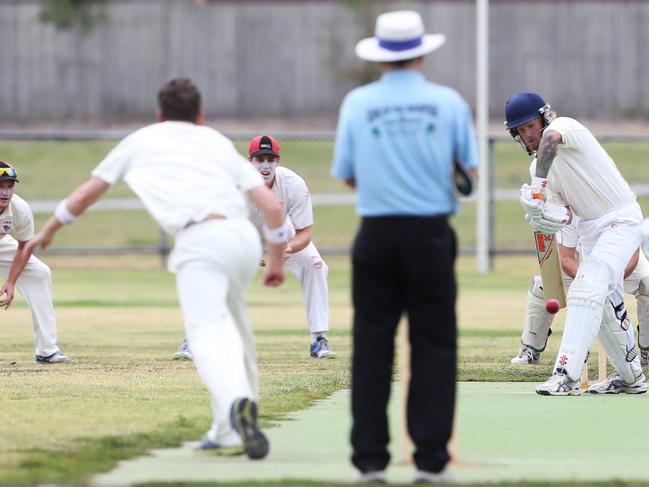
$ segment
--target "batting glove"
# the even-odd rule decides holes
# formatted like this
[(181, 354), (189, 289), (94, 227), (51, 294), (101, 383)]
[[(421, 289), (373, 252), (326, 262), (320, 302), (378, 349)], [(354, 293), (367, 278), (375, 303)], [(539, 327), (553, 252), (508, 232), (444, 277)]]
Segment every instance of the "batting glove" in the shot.
[(524, 183), (520, 189), (520, 196), (519, 200), (526, 214), (530, 216), (533, 219), (540, 218), (543, 212), (544, 203), (544, 199), (537, 199), (533, 196), (538, 193), (539, 189)]
[(531, 186), (535, 188), (537, 188), (543, 191), (547, 188), (548, 184), (547, 178), (543, 178), (535, 176), (533, 178), (532, 176)]
[(528, 221), (535, 231), (538, 231), (545, 234), (554, 234), (558, 232), (567, 224), (570, 219), (570, 214), (566, 207), (555, 205), (545, 205), (542, 214), (540, 218), (532, 218)]

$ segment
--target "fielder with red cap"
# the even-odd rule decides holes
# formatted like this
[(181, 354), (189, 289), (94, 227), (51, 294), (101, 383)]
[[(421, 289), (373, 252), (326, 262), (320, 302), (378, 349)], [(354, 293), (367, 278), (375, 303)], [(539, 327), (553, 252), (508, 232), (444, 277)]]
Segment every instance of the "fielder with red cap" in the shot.
[[(328, 274), (328, 267), (312, 241), (313, 213), (310, 193), (304, 180), (293, 171), (280, 165), (280, 145), (276, 139), (267, 135), (258, 135), (249, 142), (248, 158), (261, 175), (267, 186), (282, 204), (285, 218), (289, 220), (292, 230), (292, 235), (286, 246), (285, 255), (285, 267), (297, 277), (301, 285), (311, 336), (310, 355), (314, 358), (327, 358), (336, 356), (326, 336), (329, 329)], [(249, 202), (250, 218), (262, 235), (263, 216), (259, 208)], [(173, 358), (191, 359), (192, 355), (188, 348), (186, 340), (183, 340)]]
[[(315, 358), (327, 358), (335, 355), (326, 337), (329, 327), (329, 311), (327, 278), (328, 267), (312, 241), (313, 213), (310, 193), (304, 180), (293, 171), (280, 165), (281, 148), (277, 140), (269, 135), (259, 135), (250, 141), (248, 149), (248, 158), (262, 176), (266, 184), (283, 205), (285, 215), (289, 220), (294, 230), (294, 234), (287, 244), (285, 264), (286, 268), (296, 276), (301, 284), (311, 336), (310, 355)], [(251, 219), (258, 229), (261, 229), (262, 217), (259, 209), (253, 206), (249, 207)]]
[(15, 193), (15, 185), (18, 181), (16, 171), (10, 164), (0, 161), (0, 275), (6, 280), (0, 289), (0, 307), (8, 309), (14, 298), (15, 289), (18, 289), (31, 309), (35, 336), (35, 358), (37, 363), (53, 364), (65, 362), (69, 358), (61, 353), (57, 343), (57, 327), (52, 298), (52, 289), (51, 272), (48, 266), (33, 255), (27, 244), (34, 236), (34, 223), (33, 214), (28, 204)]

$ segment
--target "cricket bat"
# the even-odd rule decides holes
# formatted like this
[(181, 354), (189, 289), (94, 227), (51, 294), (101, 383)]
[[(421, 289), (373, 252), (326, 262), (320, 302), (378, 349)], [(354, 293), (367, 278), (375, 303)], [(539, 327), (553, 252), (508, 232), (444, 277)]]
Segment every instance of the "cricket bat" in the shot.
[(563, 309), (566, 305), (566, 300), (558, 252), (558, 248), (554, 234), (544, 234), (538, 231), (534, 231), (534, 236), (536, 251), (542, 280), (543, 284), (544, 298), (546, 302), (551, 299), (556, 299)]

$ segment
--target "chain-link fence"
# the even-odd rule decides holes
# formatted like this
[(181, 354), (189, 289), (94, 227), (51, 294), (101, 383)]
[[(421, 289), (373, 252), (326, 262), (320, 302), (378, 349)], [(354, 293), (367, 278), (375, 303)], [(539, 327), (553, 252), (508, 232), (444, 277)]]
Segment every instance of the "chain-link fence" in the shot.
[[(89, 177), (90, 172), (124, 134), (113, 132), (87, 133), (38, 133), (0, 132), (0, 159), (15, 164), (20, 181), (15, 192), (29, 202), (35, 214), (37, 229), (47, 219), (60, 199)], [(293, 134), (276, 134), (282, 145), (282, 163), (304, 177), (311, 192), (314, 205), (314, 241), (323, 253), (339, 253), (349, 250), (358, 222), (354, 207), (355, 195), (342, 182), (332, 179), (330, 173), (333, 145), (333, 133)], [(59, 233), (49, 252), (66, 253), (160, 253), (164, 258), (172, 242), (159, 228), (127, 186), (120, 182), (79, 221)], [(491, 154), (490, 161), (492, 189), (490, 193), (490, 246), (492, 254), (532, 251), (531, 231), (525, 222), (518, 201), (518, 187), (529, 180), (529, 158), (511, 138), (499, 137), (490, 139)], [(649, 211), (649, 183), (645, 163), (649, 149), (649, 137), (616, 137), (599, 138), (635, 191), (645, 212)], [(474, 197), (463, 202), (461, 212), (452, 219), (463, 253), (474, 253), (476, 245), (476, 205)], [(242, 154), (246, 154), (247, 140), (256, 134), (229, 134)]]

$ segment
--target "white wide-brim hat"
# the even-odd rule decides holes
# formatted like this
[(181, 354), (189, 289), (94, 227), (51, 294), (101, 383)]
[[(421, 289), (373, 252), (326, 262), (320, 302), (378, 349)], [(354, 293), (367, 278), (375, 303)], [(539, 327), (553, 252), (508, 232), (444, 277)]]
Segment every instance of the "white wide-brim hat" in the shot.
[(383, 13), (377, 17), (375, 29), (375, 37), (365, 38), (357, 43), (355, 49), (356, 55), (363, 60), (374, 62), (392, 62), (420, 57), (437, 49), (443, 45), (446, 40), (446, 36), (442, 34), (425, 34), (422, 18), (418, 12), (409, 10)]

